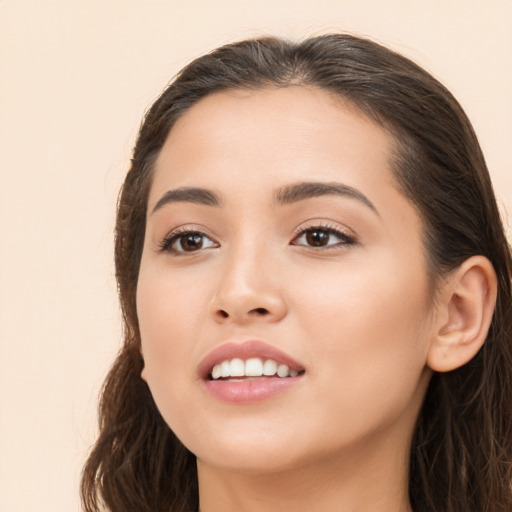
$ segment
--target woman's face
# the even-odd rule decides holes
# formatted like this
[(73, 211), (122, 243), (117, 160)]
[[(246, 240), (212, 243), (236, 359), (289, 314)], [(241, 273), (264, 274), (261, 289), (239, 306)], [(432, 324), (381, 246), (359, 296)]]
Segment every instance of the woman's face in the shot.
[(213, 93), (188, 110), (174, 126), (158, 158), (148, 204), (147, 226), (137, 291), (137, 304), (145, 366), (143, 375), (164, 418), (183, 443), (206, 465), (253, 472), (282, 470), (354, 452), (356, 446), (382, 454), (406, 450), (430, 375), (425, 363), (433, 329), (433, 314), (419, 217), (410, 202), (397, 190), (391, 171), (391, 136), (356, 110), (323, 91), (298, 87), (242, 92)]

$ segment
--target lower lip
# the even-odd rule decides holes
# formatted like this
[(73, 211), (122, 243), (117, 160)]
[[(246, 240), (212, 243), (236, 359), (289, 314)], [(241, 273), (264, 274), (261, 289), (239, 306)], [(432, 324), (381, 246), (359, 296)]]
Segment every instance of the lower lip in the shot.
[(296, 384), (301, 379), (301, 375), (296, 377), (286, 377), (284, 378), (274, 377), (250, 380), (229, 381), (225, 380), (209, 380), (205, 381), (205, 386), (208, 392), (216, 398), (224, 402), (242, 404), (247, 404), (257, 402), (271, 398), (287, 390)]

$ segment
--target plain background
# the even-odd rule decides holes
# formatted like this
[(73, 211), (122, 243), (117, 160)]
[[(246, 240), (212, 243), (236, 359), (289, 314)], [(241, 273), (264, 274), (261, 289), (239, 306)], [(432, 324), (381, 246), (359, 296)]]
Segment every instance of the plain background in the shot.
[(224, 43), (265, 33), (299, 37), (333, 31), (345, 31), (369, 36), (415, 59), (445, 83), (461, 102), (473, 122), (485, 152), (503, 212), (512, 212), (512, 0), (327, 0), (189, 1), (124, 0), (0, 1), (0, 279), (0, 511), (5, 512), (79, 511), (78, 488), (80, 469), (95, 434), (96, 397), (102, 381), (120, 343), (120, 321), (112, 265), (114, 211), (117, 193), (126, 170), (141, 117), (168, 80), (188, 61)]

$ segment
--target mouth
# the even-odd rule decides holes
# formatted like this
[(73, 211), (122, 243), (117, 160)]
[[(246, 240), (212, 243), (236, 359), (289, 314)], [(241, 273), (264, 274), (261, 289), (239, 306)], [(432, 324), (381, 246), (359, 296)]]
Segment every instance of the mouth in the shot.
[(273, 397), (295, 386), (302, 380), (306, 370), (305, 366), (296, 361), (291, 357), (275, 347), (261, 341), (251, 340), (240, 343), (227, 343), (218, 347), (206, 356), (199, 366), (198, 370), (199, 376), (209, 394), (224, 402), (249, 404)]
[(305, 370), (301, 368), (291, 368), (287, 364), (279, 363), (273, 359), (265, 359), (258, 357), (254, 357), (244, 360), (239, 358), (227, 359), (218, 364), (214, 365), (208, 375), (208, 380), (226, 380), (230, 381), (249, 380), (254, 380), (264, 378), (285, 378), (296, 377), (304, 374)]

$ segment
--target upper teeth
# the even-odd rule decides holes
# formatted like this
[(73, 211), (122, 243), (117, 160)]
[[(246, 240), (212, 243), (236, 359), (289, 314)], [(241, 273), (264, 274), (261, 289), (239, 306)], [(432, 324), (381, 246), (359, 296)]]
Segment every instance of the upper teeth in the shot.
[(248, 377), (271, 376), (277, 375), (279, 377), (294, 377), (298, 375), (298, 371), (292, 370), (285, 364), (278, 364), (275, 360), (268, 359), (264, 361), (259, 358), (250, 358), (245, 361), (239, 358), (235, 358), (231, 360), (226, 360), (221, 363), (214, 366), (211, 372), (212, 379), (235, 377)]

